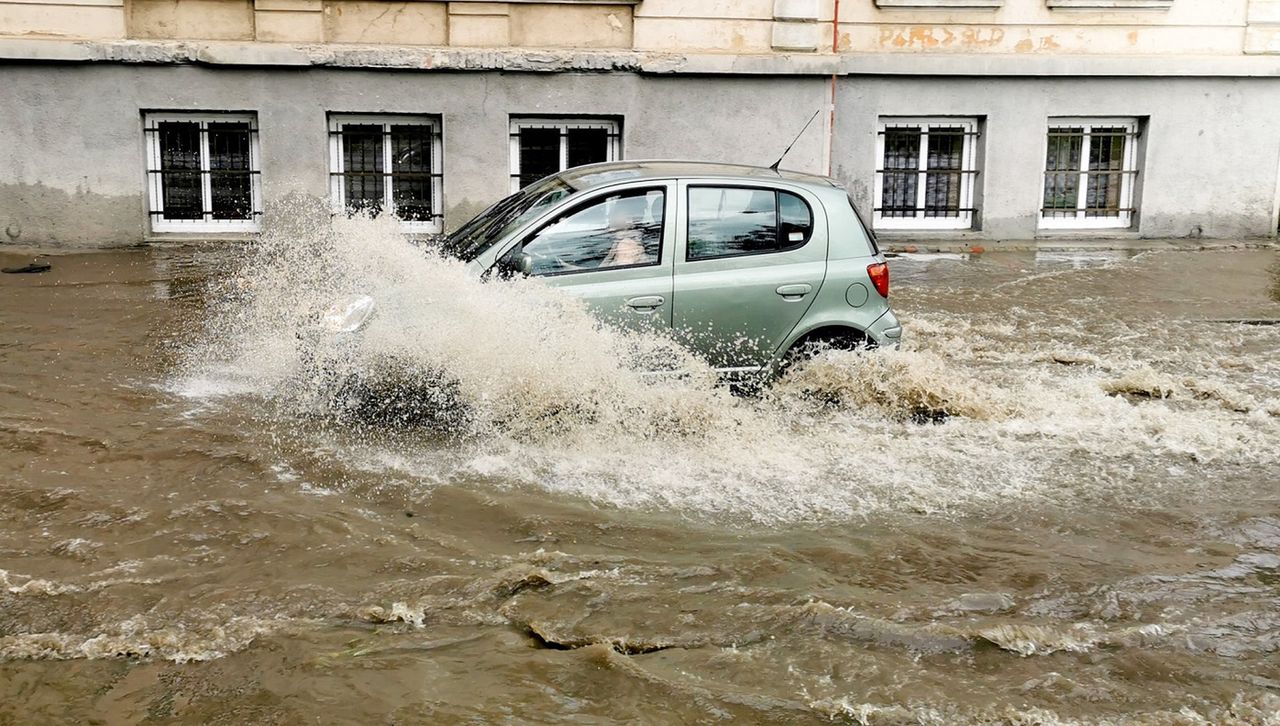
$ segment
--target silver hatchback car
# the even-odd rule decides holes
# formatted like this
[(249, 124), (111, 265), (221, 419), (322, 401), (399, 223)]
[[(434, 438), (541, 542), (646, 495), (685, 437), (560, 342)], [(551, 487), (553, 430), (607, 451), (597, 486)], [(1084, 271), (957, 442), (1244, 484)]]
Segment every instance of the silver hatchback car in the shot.
[(732, 376), (776, 373), (798, 354), (819, 344), (843, 348), (897, 344), (903, 331), (888, 303), (889, 279), (886, 262), (843, 189), (830, 178), (757, 167), (682, 161), (626, 161), (582, 166), (542, 179), (494, 205), (447, 238), (443, 248), (482, 275), (531, 275), (582, 298), (600, 319), (629, 329), (663, 331), (706, 358), (717, 369)]

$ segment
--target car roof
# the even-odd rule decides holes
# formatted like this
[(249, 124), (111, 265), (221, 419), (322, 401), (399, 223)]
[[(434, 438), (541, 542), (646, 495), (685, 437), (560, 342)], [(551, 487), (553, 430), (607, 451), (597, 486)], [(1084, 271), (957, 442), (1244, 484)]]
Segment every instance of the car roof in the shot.
[(592, 164), (572, 168), (555, 175), (575, 190), (582, 191), (621, 181), (694, 177), (756, 180), (765, 179), (778, 179), (828, 188), (839, 186), (835, 181), (827, 177), (799, 172), (773, 169), (766, 167), (699, 161), (661, 160), (630, 160)]

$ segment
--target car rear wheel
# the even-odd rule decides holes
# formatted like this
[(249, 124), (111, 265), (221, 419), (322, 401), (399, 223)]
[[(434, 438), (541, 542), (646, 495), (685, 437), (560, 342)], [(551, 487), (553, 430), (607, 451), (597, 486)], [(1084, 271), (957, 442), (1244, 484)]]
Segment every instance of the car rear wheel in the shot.
[(828, 350), (850, 351), (868, 348), (874, 345), (862, 332), (852, 328), (823, 328), (808, 333), (791, 346), (776, 368), (775, 378), (779, 379), (784, 377), (797, 367)]

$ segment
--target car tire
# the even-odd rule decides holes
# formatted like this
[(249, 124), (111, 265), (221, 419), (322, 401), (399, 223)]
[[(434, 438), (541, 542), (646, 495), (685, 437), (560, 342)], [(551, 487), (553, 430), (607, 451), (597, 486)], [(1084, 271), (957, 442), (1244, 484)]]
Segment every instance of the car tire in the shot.
[(851, 351), (873, 347), (874, 343), (859, 331), (852, 329), (833, 330), (825, 329), (807, 334), (797, 341), (782, 357), (775, 370), (774, 380), (781, 379), (797, 367), (811, 360), (818, 355), (828, 350)]

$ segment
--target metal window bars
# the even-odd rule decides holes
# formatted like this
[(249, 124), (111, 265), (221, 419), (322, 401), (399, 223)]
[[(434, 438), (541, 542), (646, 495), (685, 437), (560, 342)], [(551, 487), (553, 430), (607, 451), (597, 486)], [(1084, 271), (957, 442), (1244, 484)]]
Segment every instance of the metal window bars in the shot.
[(1061, 121), (1048, 129), (1041, 215), (1042, 222), (1049, 226), (1129, 226), (1131, 215), (1138, 210), (1133, 203), (1134, 181), (1139, 173), (1136, 162), (1137, 139), (1142, 135), (1134, 118)]
[(1051, 127), (1048, 133), (1048, 149), (1044, 166), (1044, 197), (1041, 214), (1071, 219), (1077, 216), (1118, 216), (1136, 211), (1126, 188), (1139, 171), (1130, 162), (1135, 143), (1140, 135), (1136, 125), (1117, 125), (1100, 124), (1087, 127)]
[(152, 114), (145, 116), (144, 129), (147, 152), (147, 174), (150, 202), (149, 214), (155, 231), (190, 231), (253, 227), (261, 216), (260, 171), (258, 160), (258, 130), (255, 115), (230, 113), (178, 114)]
[(440, 123), (429, 117), (346, 116), (333, 118), (329, 133), (332, 154), (330, 176), (335, 201), (350, 214), (365, 212), (375, 216), (388, 208), (409, 230), (438, 231), (443, 219), (442, 196), (443, 162)]
[(917, 227), (962, 228), (972, 225), (973, 214), (978, 211), (973, 201), (976, 175), (976, 140), (980, 135), (976, 119), (904, 119), (880, 124), (877, 147), (881, 166), (875, 170), (875, 201), (873, 208), (877, 223), (883, 227)]
[(510, 179), (513, 192), (546, 176), (581, 165), (620, 159), (621, 125), (617, 119), (601, 118), (541, 119), (516, 117), (512, 120), (510, 134), (511, 160)]

